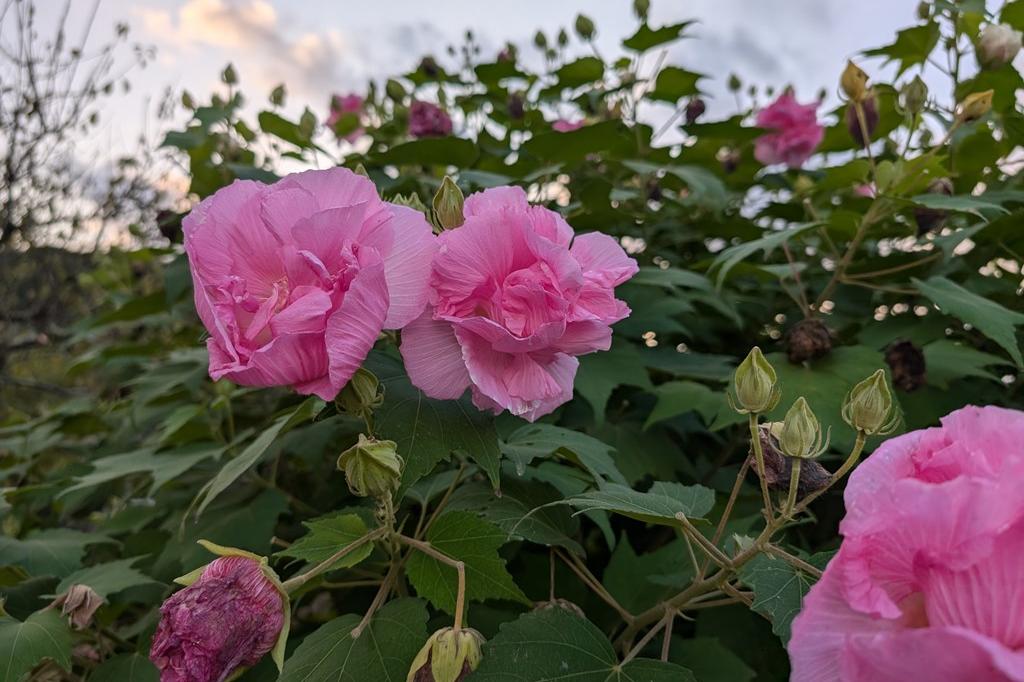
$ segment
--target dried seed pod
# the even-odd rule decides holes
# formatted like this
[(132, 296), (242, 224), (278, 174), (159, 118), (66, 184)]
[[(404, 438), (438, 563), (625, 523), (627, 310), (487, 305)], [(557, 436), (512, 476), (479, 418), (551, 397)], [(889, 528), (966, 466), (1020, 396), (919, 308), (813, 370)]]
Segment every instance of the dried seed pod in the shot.
[(926, 383), (926, 362), (922, 350), (911, 342), (905, 340), (892, 343), (886, 350), (885, 359), (891, 370), (893, 385), (906, 392), (911, 392), (918, 389)]
[(791, 363), (798, 364), (823, 357), (829, 353), (833, 346), (834, 333), (825, 323), (818, 319), (811, 318), (802, 320), (791, 327), (786, 334), (785, 343), (788, 358)]

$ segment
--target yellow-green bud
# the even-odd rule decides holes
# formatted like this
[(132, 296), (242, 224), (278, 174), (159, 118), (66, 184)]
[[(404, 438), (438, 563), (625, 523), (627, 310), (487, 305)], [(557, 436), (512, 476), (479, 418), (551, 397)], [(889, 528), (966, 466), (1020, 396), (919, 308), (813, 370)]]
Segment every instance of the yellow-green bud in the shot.
[(478, 667), (482, 657), (481, 646), (484, 641), (483, 637), (476, 631), (471, 629), (461, 629), (457, 632), (449, 627), (437, 631), (428, 640), (414, 659), (407, 677), (407, 682), (420, 682), (424, 680), (435, 682), (460, 682)]
[(421, 212), (426, 213), (428, 209), (417, 194), (413, 193), (406, 196), (399, 194), (394, 195), (391, 199), (391, 203), (402, 206), (408, 207)]
[(859, 67), (849, 60), (841, 76), (840, 85), (843, 92), (850, 100), (857, 102), (863, 101), (867, 97), (868, 93), (867, 83), (869, 79), (868, 75)]
[(576, 16), (575, 25), (575, 31), (584, 41), (588, 41), (592, 40), (595, 34), (595, 26), (593, 21), (588, 17), (582, 14)]
[(804, 397), (799, 397), (786, 413), (778, 437), (780, 448), (784, 454), (791, 457), (804, 458), (815, 457), (823, 452), (821, 428), (820, 424)]
[(742, 413), (760, 413), (770, 411), (777, 404), (779, 397), (779, 392), (776, 386), (777, 376), (774, 369), (764, 356), (759, 347), (755, 346), (737, 369), (734, 376), (734, 383), (735, 395), (738, 405), (737, 409)]
[(336, 400), (347, 413), (358, 416), (365, 417), (382, 404), (383, 398), (378, 379), (372, 372), (360, 367), (339, 394)]
[(901, 106), (904, 112), (910, 114), (919, 114), (924, 108), (927, 101), (928, 93), (928, 87), (919, 76), (915, 76), (915, 78), (904, 86), (900, 92), (900, 98)]
[(385, 86), (385, 92), (389, 98), (396, 102), (401, 102), (404, 98), (406, 94), (406, 89), (400, 82), (394, 79), (387, 79)]
[(650, 0), (634, 0), (633, 6), (634, 12), (638, 19), (645, 22), (647, 20), (650, 8)]
[(990, 89), (982, 92), (971, 93), (964, 98), (957, 106), (956, 112), (957, 120), (964, 122), (970, 122), (982, 117), (990, 111), (992, 107), (994, 91)]
[(399, 488), (404, 462), (397, 452), (396, 442), (371, 439), (360, 433), (358, 442), (339, 456), (338, 468), (344, 471), (350, 490), (356, 495), (364, 497), (383, 497), (393, 493)]
[(867, 435), (885, 434), (893, 431), (898, 421), (898, 416), (894, 412), (893, 398), (887, 383), (884, 371), (879, 369), (868, 378), (855, 385), (845, 399), (842, 409), (843, 419), (853, 428)]
[(453, 229), (462, 225), (465, 221), (463, 211), (464, 197), (462, 192), (454, 181), (446, 175), (432, 201), (434, 212), (438, 225), (443, 229)]

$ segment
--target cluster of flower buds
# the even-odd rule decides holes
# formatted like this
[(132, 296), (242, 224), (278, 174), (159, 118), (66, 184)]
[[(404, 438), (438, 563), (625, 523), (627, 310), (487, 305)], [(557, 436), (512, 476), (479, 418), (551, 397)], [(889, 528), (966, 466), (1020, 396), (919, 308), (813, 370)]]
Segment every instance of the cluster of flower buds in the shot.
[(465, 221), (464, 212), (464, 196), (460, 188), (449, 176), (445, 176), (432, 202), (436, 226), (441, 230), (453, 229), (462, 225)]
[(760, 348), (755, 346), (738, 367), (734, 375), (734, 396), (726, 394), (734, 409), (742, 414), (756, 414), (770, 411), (776, 406), (782, 393), (777, 385), (777, 375), (774, 369), (764, 356)]
[(363, 497), (384, 498), (390, 496), (399, 488), (404, 462), (397, 452), (396, 442), (385, 440), (379, 440), (360, 434), (358, 442), (339, 456), (337, 467), (344, 472), (349, 487), (353, 494)]
[(481, 647), (484, 641), (483, 637), (475, 630), (463, 628), (458, 630), (448, 627), (436, 631), (428, 640), (414, 659), (407, 678), (407, 682), (460, 682), (465, 679), (478, 667), (482, 657)]
[(892, 395), (887, 383), (884, 370), (879, 369), (868, 378), (855, 385), (846, 398), (842, 407), (842, 416), (845, 422), (859, 432), (866, 436), (891, 434), (901, 422), (899, 416), (894, 407)]

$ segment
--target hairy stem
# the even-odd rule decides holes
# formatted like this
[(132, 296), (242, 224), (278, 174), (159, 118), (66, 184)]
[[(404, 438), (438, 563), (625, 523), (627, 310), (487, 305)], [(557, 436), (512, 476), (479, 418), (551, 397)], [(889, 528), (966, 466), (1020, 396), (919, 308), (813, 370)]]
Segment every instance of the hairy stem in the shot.
[(758, 424), (758, 417), (755, 413), (748, 414), (748, 421), (752, 447), (754, 452), (759, 482), (762, 494), (766, 518), (770, 524), (774, 517), (771, 498), (766, 478), (766, 473), (764, 455), (761, 443)]

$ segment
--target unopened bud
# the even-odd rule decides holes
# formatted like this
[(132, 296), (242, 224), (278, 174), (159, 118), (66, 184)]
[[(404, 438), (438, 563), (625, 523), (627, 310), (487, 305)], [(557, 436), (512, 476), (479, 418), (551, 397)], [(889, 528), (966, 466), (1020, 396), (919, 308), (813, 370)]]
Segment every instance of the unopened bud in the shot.
[(74, 584), (64, 593), (57, 597), (50, 606), (60, 607), (62, 615), (68, 617), (70, 625), (77, 630), (83, 630), (91, 624), (94, 614), (105, 600), (89, 586), (82, 584)]
[(283, 84), (279, 84), (270, 92), (269, 101), (275, 106), (283, 106), (286, 99), (286, 89)]
[[(870, 143), (879, 120), (879, 115), (874, 94), (868, 94), (862, 101), (852, 101), (847, 105), (846, 120), (849, 133), (855, 142), (862, 147), (867, 147)], [(860, 107), (860, 113), (857, 112)]]
[(688, 103), (685, 109), (685, 120), (687, 125), (692, 125), (706, 112), (706, 105), (702, 98), (694, 97)]
[(727, 86), (730, 92), (738, 92), (742, 87), (742, 82), (738, 76), (734, 73), (729, 76), (727, 83)]
[(890, 368), (893, 386), (907, 392), (915, 391), (926, 383), (926, 361), (923, 350), (908, 340), (891, 343), (887, 348), (885, 354), (885, 359)]
[(407, 677), (407, 682), (460, 682), (468, 677), (478, 667), (482, 657), (481, 647), (484, 641), (483, 637), (476, 631), (471, 629), (461, 629), (457, 632), (452, 628), (443, 628), (432, 635), (414, 659)]
[(985, 115), (991, 110), (992, 106), (994, 91), (990, 89), (985, 91), (969, 94), (957, 105), (956, 115), (957, 119), (962, 122), (970, 122), (978, 119)]
[(191, 94), (187, 91), (183, 91), (181, 97), (181, 102), (183, 107), (187, 109), (192, 110), (196, 109), (196, 104)]
[(897, 418), (894, 412), (892, 395), (887, 384), (884, 371), (880, 369), (868, 378), (855, 385), (846, 397), (842, 409), (842, 417), (851, 427), (867, 435), (890, 433), (896, 426)]
[(576, 18), (574, 27), (577, 34), (585, 41), (589, 41), (593, 39), (596, 30), (593, 20), (582, 14), (578, 14)]
[(931, 13), (931, 9), (930, 5), (926, 0), (922, 0), (918, 5), (917, 10), (917, 15), (919, 19), (924, 20), (929, 20)]
[(633, 6), (634, 12), (638, 19), (642, 21), (646, 21), (648, 17), (650, 8), (650, 0), (634, 0)]
[(428, 56), (423, 57), (417, 69), (429, 78), (436, 78), (440, 73), (440, 68), (437, 62), (433, 56), (428, 55)]
[(383, 399), (378, 378), (371, 372), (363, 368), (359, 368), (335, 399), (347, 413), (365, 418), (376, 408), (382, 404)]
[(547, 40), (546, 36), (542, 31), (538, 30), (535, 34), (533, 40), (534, 45), (539, 49), (544, 50), (547, 46)]
[(976, 52), (979, 63), (986, 69), (997, 69), (1012, 62), (1021, 49), (1022, 45), (1022, 33), (1005, 24), (990, 24), (981, 30)]
[(392, 441), (371, 439), (360, 433), (358, 442), (339, 456), (337, 466), (344, 472), (349, 487), (353, 494), (363, 497), (382, 497), (394, 493), (399, 488), (404, 462), (397, 452), (397, 444)]
[[(772, 422), (759, 426), (759, 439), (761, 444), (764, 463), (764, 477), (769, 488), (773, 490), (789, 491), (794, 458), (786, 456), (782, 453), (778, 440), (782, 427), (782, 422)], [(813, 458), (801, 462), (798, 483), (798, 499), (827, 486), (831, 474)], [(750, 458), (753, 464), (755, 456), (751, 446)], [(758, 467), (752, 467), (756, 473)]]
[(387, 79), (385, 86), (385, 92), (389, 98), (396, 102), (402, 101), (406, 95), (405, 87), (398, 81), (394, 79)]
[(869, 78), (866, 72), (849, 60), (840, 78), (840, 86), (843, 92), (851, 101), (858, 102), (863, 100), (868, 96), (869, 92), (867, 85)]
[(223, 82), (229, 85), (235, 85), (238, 81), (237, 73), (233, 65), (229, 63), (222, 72), (221, 77)]
[(446, 175), (432, 201), (435, 216), (439, 225), (443, 229), (453, 229), (462, 225), (465, 221), (463, 210), (464, 204), (464, 195), (457, 185), (450, 177)]
[(820, 423), (804, 398), (800, 396), (787, 412), (778, 435), (779, 446), (783, 453), (789, 457), (804, 458), (817, 457), (827, 446), (827, 442), (823, 448)]
[(507, 104), (508, 114), (512, 120), (522, 120), (525, 114), (525, 101), (522, 93), (516, 92), (509, 95)]
[(560, 29), (558, 33), (556, 38), (558, 46), (563, 48), (567, 46), (569, 42), (569, 38), (568, 34), (565, 29)]
[(774, 369), (764, 356), (759, 347), (755, 346), (737, 368), (734, 377), (734, 385), (737, 408), (741, 413), (760, 413), (769, 411), (777, 404), (779, 397), (779, 391), (776, 386), (777, 376)]
[(915, 76), (915, 78), (904, 86), (900, 92), (900, 102), (902, 110), (907, 114), (916, 115), (922, 112), (927, 101), (928, 93), (928, 87), (919, 76)]

